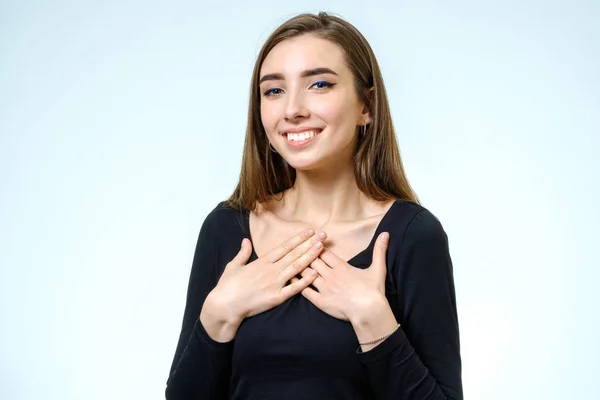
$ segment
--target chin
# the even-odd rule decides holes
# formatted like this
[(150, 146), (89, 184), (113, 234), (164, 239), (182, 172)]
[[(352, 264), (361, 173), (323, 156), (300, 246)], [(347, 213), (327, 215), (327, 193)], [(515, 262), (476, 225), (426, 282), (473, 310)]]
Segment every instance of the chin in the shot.
[(295, 157), (285, 160), (288, 164), (297, 171), (313, 171), (321, 169), (325, 167), (324, 163), (322, 159), (317, 159), (313, 158), (309, 159), (302, 159)]
[(297, 171), (313, 171), (319, 169), (314, 163), (291, 163), (287, 162), (291, 167)]

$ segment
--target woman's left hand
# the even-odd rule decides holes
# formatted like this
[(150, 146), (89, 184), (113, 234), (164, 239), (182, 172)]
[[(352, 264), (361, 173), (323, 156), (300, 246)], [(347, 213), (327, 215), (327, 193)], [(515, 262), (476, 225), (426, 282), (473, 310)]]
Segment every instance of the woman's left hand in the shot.
[(324, 312), (335, 318), (351, 322), (363, 320), (373, 313), (375, 309), (383, 305), (389, 306), (385, 297), (386, 256), (389, 240), (389, 234), (385, 232), (378, 236), (374, 247), (372, 263), (367, 269), (357, 268), (347, 263), (328, 249), (324, 249), (319, 257), (312, 262), (310, 268), (314, 269), (319, 275), (312, 284), (317, 290), (307, 287), (302, 291), (302, 295)]

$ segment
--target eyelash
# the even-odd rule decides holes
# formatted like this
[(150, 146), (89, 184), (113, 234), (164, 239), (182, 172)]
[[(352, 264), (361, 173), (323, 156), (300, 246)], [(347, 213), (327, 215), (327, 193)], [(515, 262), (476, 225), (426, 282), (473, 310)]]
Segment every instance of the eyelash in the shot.
[[(325, 87), (322, 87), (316, 89), (323, 90), (329, 88), (330, 88), (336, 85), (337, 84), (321, 80), (314, 83), (310, 86), (312, 87), (316, 85), (321, 85)], [(281, 93), (274, 93), (274, 91), (281, 91), (281, 89), (279, 88), (272, 88), (267, 90), (263, 93), (263, 96), (267, 97), (271, 96), (275, 96)]]
[(322, 89), (329, 88), (335, 86), (335, 84), (327, 81), (317, 81), (310, 87), (312, 87), (318, 84), (324, 85), (325, 87), (320, 89)]

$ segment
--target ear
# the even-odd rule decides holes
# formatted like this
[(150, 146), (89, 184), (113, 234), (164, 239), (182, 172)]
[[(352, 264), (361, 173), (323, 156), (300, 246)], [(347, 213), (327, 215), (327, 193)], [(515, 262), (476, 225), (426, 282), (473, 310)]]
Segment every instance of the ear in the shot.
[(361, 114), (360, 121), (359, 125), (362, 126), (370, 124), (372, 121), (372, 119), (369, 110), (368, 110), (365, 105)]
[(360, 114), (358, 115), (356, 124), (359, 129), (366, 125), (370, 124), (372, 122), (372, 118), (371, 117), (370, 112), (366, 105), (363, 105), (363, 107)]
[(367, 125), (371, 123), (372, 122), (372, 118), (369, 106), (370, 104), (372, 107), (373, 101), (374, 91), (374, 87), (372, 87), (366, 91), (366, 96), (369, 100), (368, 102), (363, 104), (363, 107), (359, 118), (358, 125), (361, 126)]

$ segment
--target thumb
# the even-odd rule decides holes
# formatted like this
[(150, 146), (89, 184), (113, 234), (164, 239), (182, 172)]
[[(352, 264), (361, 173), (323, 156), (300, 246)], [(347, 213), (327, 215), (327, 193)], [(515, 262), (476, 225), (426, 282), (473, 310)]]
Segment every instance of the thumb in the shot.
[(239, 251), (229, 264), (233, 267), (241, 267), (247, 263), (252, 253), (252, 244), (250, 240), (246, 238), (244, 238), (241, 243), (241, 247)]
[(384, 232), (379, 235), (374, 246), (372, 262), (370, 269), (375, 269), (377, 273), (384, 274), (386, 273), (386, 257), (389, 241), (389, 232)]

